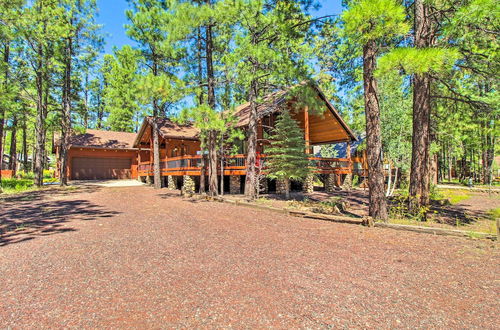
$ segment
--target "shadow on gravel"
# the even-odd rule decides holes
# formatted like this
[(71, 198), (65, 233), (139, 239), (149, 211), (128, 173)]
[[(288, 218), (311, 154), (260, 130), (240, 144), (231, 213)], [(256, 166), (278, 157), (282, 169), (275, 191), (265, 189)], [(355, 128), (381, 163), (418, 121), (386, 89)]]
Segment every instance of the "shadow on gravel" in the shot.
[(64, 189), (50, 189), (37, 191), (6, 197), (0, 199), (0, 247), (11, 244), (29, 240), (39, 237), (60, 233), (75, 231), (76, 229), (66, 226), (65, 223), (76, 220), (81, 220), (86, 221), (112, 217), (120, 213), (118, 212), (105, 210), (105, 209), (88, 201), (80, 199), (60, 200), (51, 200), (55, 197), (70, 195), (77, 193), (94, 192), (100, 189), (99, 187), (86, 187), (74, 190)]
[(488, 216), (485, 212), (478, 210), (471, 210), (459, 205), (440, 206), (436, 204), (431, 206), (431, 212), (434, 212), (435, 216), (433, 217), (440, 223), (449, 224), (447, 225), (456, 226), (458, 221), (461, 225), (474, 224), (478, 219), (487, 218)]

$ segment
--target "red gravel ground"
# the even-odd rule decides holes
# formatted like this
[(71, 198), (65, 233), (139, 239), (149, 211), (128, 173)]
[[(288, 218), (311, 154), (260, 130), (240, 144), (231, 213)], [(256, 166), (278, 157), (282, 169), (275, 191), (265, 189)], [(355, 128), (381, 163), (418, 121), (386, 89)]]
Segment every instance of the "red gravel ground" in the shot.
[(184, 200), (165, 190), (156, 191), (148, 187), (87, 188), (67, 193), (51, 191), (0, 201), (0, 216), (2, 232), (0, 251), (0, 327), (8, 327), (79, 327), (134, 327), (138, 328), (191, 327), (360, 328), (495, 328), (500, 310), (500, 262), (497, 243), (371, 228), (291, 217), (275, 213), (219, 203)]

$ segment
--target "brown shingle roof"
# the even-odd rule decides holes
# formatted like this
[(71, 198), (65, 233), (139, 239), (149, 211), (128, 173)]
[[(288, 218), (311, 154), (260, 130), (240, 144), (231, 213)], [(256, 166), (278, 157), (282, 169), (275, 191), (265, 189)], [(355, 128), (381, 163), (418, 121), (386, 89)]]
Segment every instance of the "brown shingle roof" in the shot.
[[(199, 130), (190, 123), (180, 125), (174, 122), (167, 118), (156, 118), (161, 136), (164, 138), (173, 138), (196, 139), (198, 138)], [(152, 117), (148, 117), (148, 120), (152, 120)]]
[[(278, 106), (282, 104), (285, 101), (286, 91), (280, 90), (269, 94), (265, 96), (262, 102), (258, 104), (257, 109), (258, 117), (261, 118), (273, 112), (277, 111)], [(243, 104), (236, 107), (234, 115), (238, 120), (235, 127), (240, 127), (245, 126), (249, 124), (250, 112), (250, 103), (248, 102)]]
[[(159, 135), (166, 139), (170, 138), (177, 139), (185, 139), (198, 140), (199, 130), (190, 123), (180, 125), (167, 118), (156, 118), (159, 130)], [(145, 117), (141, 126), (137, 134), (133, 143), (134, 146), (139, 146), (141, 140), (145, 132), (146, 128), (153, 124), (152, 123), (153, 117)]]
[(136, 133), (121, 132), (89, 129), (85, 133), (72, 135), (69, 140), (70, 146), (81, 147), (110, 148), (108, 149), (129, 149), (133, 148), (133, 143), (136, 137)]

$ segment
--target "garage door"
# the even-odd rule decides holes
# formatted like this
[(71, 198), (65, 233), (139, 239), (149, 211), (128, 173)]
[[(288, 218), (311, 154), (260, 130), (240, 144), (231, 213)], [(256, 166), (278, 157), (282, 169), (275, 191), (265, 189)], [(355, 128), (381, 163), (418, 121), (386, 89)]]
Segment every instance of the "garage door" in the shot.
[(71, 175), (72, 179), (76, 180), (109, 179), (131, 179), (131, 158), (98, 158), (76, 157), (72, 159), (72, 166)]

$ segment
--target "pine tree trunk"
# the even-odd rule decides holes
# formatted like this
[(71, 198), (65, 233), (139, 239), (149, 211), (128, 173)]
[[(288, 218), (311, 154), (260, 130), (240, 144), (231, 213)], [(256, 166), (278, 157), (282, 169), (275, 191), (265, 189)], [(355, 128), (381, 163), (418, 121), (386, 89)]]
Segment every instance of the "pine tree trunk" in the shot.
[(46, 101), (44, 85), (48, 83), (44, 66), (43, 56), (44, 56), (42, 45), (38, 45), (37, 53), (38, 61), (36, 76), (37, 102), (36, 100), (37, 115), (35, 128), (36, 132), (35, 162), (34, 167), (34, 181), (36, 186), (41, 187), (43, 184), (43, 176), (46, 134)]
[(14, 176), (16, 175), (17, 165), (17, 129), (18, 121), (17, 116), (18, 115), (14, 114), (12, 122), (11, 136), (10, 153), (10, 170), (12, 170), (12, 175)]
[(250, 111), (249, 123), (247, 133), (248, 148), (247, 152), (246, 165), (245, 194), (246, 197), (250, 199), (254, 199), (256, 195), (255, 179), (256, 173), (255, 165), (256, 161), (257, 133), (257, 97), (257, 80), (252, 80), (249, 93)]
[[(158, 104), (158, 99), (154, 98), (153, 101), (153, 117), (152, 121), (153, 137), (153, 163), (154, 185), (154, 189), (161, 189), (162, 184), (161, 184), (160, 161), (159, 133), (158, 122), (158, 117), (160, 113), (160, 108)], [(153, 75), (158, 77), (158, 59), (156, 53), (153, 52), (152, 59)]]
[(386, 197), (389, 197), (390, 195), (392, 176), (392, 172), (391, 163), (389, 160), (388, 165), (389, 165), (388, 172), (388, 180), (386, 193)]
[(101, 96), (101, 94), (103, 90), (99, 90), (97, 93), (97, 129), (101, 129), (102, 128), (102, 124), (104, 113), (104, 105)]
[(200, 173), (200, 194), (204, 194), (206, 191), (206, 182), (205, 184), (206, 169), (205, 152), (203, 151), (206, 151), (202, 149), (201, 151), (200, 166), (201, 166)]
[[(207, 102), (211, 109), (215, 109), (216, 105), (215, 90), (215, 80), (213, 66), (213, 49), (212, 26), (210, 22), (206, 27), (205, 44), (206, 42), (206, 59), (207, 81)], [(213, 130), (208, 133), (209, 139), (208, 143), (209, 169), (209, 193), (212, 197), (218, 194), (217, 161), (217, 133)], [(210, 0), (205, 2), (210, 5)]]
[[(153, 138), (153, 161), (154, 167), (153, 165), (154, 179), (154, 189), (160, 189), (161, 187), (160, 160), (159, 141), (158, 123), (157, 116), (157, 111), (155, 111), (152, 122)], [(156, 104), (155, 105), (154, 104), (156, 110)], [(155, 99), (154, 103), (156, 103)]]
[(224, 194), (224, 150), (224, 141), (223, 137), (221, 137), (220, 146), (220, 190), (220, 195), (223, 196)]
[[(200, 86), (202, 85), (203, 81), (203, 77), (202, 56), (202, 42), (201, 29), (199, 26), (197, 29), (197, 36), (196, 40), (197, 50), (196, 56), (197, 54), (197, 68), (198, 82)], [(198, 96), (198, 103), (199, 105), (203, 104), (204, 100), (203, 89), (200, 89), (200, 92)]]
[(376, 45), (374, 41), (368, 41), (363, 48), (363, 69), (364, 91), (366, 123), (367, 147), (368, 173), (369, 201), (369, 213), (374, 219), (378, 219), (386, 221), (388, 217), (387, 210), (387, 204), (384, 189), (384, 177), (382, 157), (382, 147), (380, 121), (380, 112), (376, 81), (374, 77), (374, 71), (376, 67)]
[(60, 150), (59, 154), (60, 172), (60, 186), (66, 186), (68, 182), (67, 164), (68, 160), (69, 139), (71, 132), (71, 85), (72, 43), (72, 39), (67, 37), (65, 52), (65, 67), (63, 83), (62, 111), (61, 126)]
[(290, 199), (290, 179), (286, 178), (285, 180), (284, 178), (285, 188), (285, 199), (288, 200)]
[(28, 166), (28, 155), (27, 136), (27, 125), (26, 120), (27, 122), (26, 114), (25, 116), (22, 128), (22, 146), (23, 164), (23, 168), (24, 172), (28, 172), (29, 171)]
[(217, 164), (217, 159), (216, 136), (216, 131), (210, 131), (209, 134), (208, 148), (209, 150), (209, 195), (213, 196), (217, 195), (218, 191)]
[(494, 158), (495, 142), (495, 136), (490, 132), (495, 130), (492, 129), (494, 128), (490, 128), (488, 123), (485, 123), (485, 129), (488, 131), (485, 134), (482, 151), (483, 177), (483, 184), (492, 184), (492, 167)]
[[(0, 194), (2, 191), (2, 183), (1, 185), (2, 180), (1, 171), (3, 168), (3, 151), (4, 153), (3, 144), (4, 128), (5, 122), (5, 118), (4, 118), (6, 110), (1, 104), (0, 107)], [(6, 43), (4, 46), (4, 56), (3, 60), (5, 67), (3, 83), (3, 90), (7, 90), (8, 86), (9, 74), (9, 68), (10, 48), (10, 44)]]
[[(430, 157), (429, 153), (430, 145), (430, 126), (431, 98), (430, 94), (431, 78), (426, 72), (422, 74), (415, 74), (413, 78), (413, 124), (412, 147), (412, 154), (409, 191), (410, 193), (410, 209), (416, 212), (423, 206), (429, 205), (429, 193)], [(414, 2), (415, 10), (415, 47), (419, 49), (429, 47), (432, 42), (431, 27), (426, 6), (423, 0), (417, 0)]]
[(447, 172), (448, 180), (451, 184), (452, 176), (452, 170), (453, 160), (449, 150), (447, 155), (448, 159), (448, 167)]

